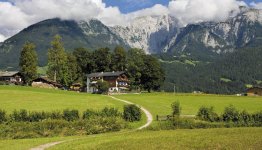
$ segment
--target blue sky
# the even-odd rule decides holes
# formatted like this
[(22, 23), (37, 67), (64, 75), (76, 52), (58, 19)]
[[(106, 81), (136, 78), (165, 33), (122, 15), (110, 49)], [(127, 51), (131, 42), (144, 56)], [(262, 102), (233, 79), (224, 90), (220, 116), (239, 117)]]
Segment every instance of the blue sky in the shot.
[[(178, 19), (180, 24), (183, 25), (200, 21), (219, 21), (227, 19), (229, 13), (240, 5), (234, 0), (200, 0), (195, 3), (195, 0), (177, 1), (173, 3), (169, 3), (170, 0), (0, 0), (0, 2), (8, 2), (6, 3), (0, 3), (0, 42), (12, 36), (23, 29), (33, 24), (43, 20), (52, 18), (71, 19), (78, 21), (81, 20), (88, 20), (92, 18), (98, 19), (106, 25), (110, 26), (121, 25), (125, 26), (137, 17), (155, 15), (169, 14)], [(253, 4), (252, 6), (259, 9), (262, 9), (262, 3), (258, 4)], [(244, 0), (248, 4), (252, 2), (262, 2), (262, 0)], [(189, 1), (190, 7), (183, 8), (183, 5)], [(148, 7), (150, 9), (141, 10)], [(160, 5), (154, 6), (157, 4), (162, 4)], [(211, 4), (214, 7), (210, 7)], [(108, 7), (113, 6), (115, 7)], [(136, 13), (129, 13), (134, 12)]]
[[(123, 13), (127, 13), (131, 12), (145, 8), (147, 8), (151, 7), (156, 4), (158, 4), (167, 5), (170, 0), (103, 0), (106, 4), (108, 6), (118, 6), (121, 12)], [(253, 2), (262, 2), (262, 0), (244, 0), (248, 3)], [(0, 0), (0, 1), (4, 2), (9, 0)]]
[[(103, 0), (107, 5), (108, 6), (118, 6), (121, 12), (123, 13), (127, 13), (131, 12), (145, 8), (147, 8), (151, 7), (156, 4), (160, 4), (167, 5), (169, 1), (170, 0)], [(246, 3), (257, 2), (262, 2), (262, 0), (245, 0)]]

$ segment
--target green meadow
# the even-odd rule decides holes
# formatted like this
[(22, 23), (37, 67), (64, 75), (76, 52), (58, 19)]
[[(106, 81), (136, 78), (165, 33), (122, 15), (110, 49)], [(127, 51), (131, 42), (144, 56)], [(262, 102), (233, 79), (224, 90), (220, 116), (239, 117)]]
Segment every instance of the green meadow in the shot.
[[(0, 150), (26, 150), (39, 145), (57, 141), (67, 141), (63, 143), (50, 148), (51, 150), (73, 149), (77, 150), (86, 149), (132, 149), (207, 149), (260, 149), (262, 146), (262, 128), (220, 128), (218, 129), (200, 129), (184, 130), (184, 129), (165, 131), (155, 131), (145, 130), (141, 131), (129, 130), (124, 130), (119, 132), (77, 137), (62, 137), (46, 138), (28, 139), (6, 140), (0, 140)], [(55, 90), (31, 88), (32, 87), (4, 86), (0, 86), (0, 109), (3, 109), (10, 113), (14, 110), (25, 109), (31, 111), (39, 111), (43, 110), (47, 111), (68, 109), (78, 109), (80, 112), (89, 109), (99, 110), (107, 106), (117, 108), (122, 111), (124, 103), (115, 100), (109, 97), (105, 96)], [(180, 101), (182, 108), (182, 115), (195, 115), (201, 106), (214, 106), (217, 113), (222, 113), (225, 107), (231, 104), (235, 106), (238, 110), (245, 110), (252, 113), (262, 110), (262, 97), (246, 97), (211, 95), (177, 94), (165, 93), (152, 93), (150, 94), (136, 94), (116, 95), (115, 97), (141, 105), (151, 112), (153, 116), (160, 115), (167, 115), (171, 113), (171, 104), (175, 101)], [(142, 121), (130, 125), (133, 129), (144, 124), (146, 119), (144, 114)]]
[(14, 110), (25, 109), (29, 111), (43, 111), (41, 110), (47, 111), (69, 109), (76, 109), (81, 112), (87, 109), (91, 109), (98, 110), (102, 109), (105, 107), (112, 107), (117, 108), (122, 111), (124, 103), (115, 101), (105, 96), (88, 94), (56, 90), (44, 89), (40, 89), (28, 87), (6, 86), (0, 86), (0, 109), (3, 109), (10, 113)]
[(98, 135), (77, 137), (55, 138), (24, 139), (18, 140), (0, 140), (0, 150), (27, 150), (33, 147), (43, 144), (56, 141), (66, 141), (66, 142), (55, 146), (50, 148), (50, 150), (63, 150), (67, 149), (72, 150), (98, 149), (105, 150), (116, 150), (120, 149), (131, 150), (141, 149), (142, 148), (146, 150), (163, 149), (231, 149), (243, 150), (250, 149), (261, 149), (262, 144), (262, 128), (233, 128), (229, 129), (203, 129), (185, 130), (163, 131), (143, 131), (129, 132), (109, 133)]
[(233, 129), (205, 129), (185, 130), (163, 131), (145, 131), (123, 134), (112, 135), (93, 137), (82, 139), (76, 140), (78, 141), (67, 142), (52, 148), (52, 150), (62, 150), (66, 149), (79, 150), (89, 149), (110, 150), (133, 150), (140, 149), (151, 150), (166, 149), (170, 150), (177, 149), (235, 149), (239, 150), (254, 149), (260, 149), (262, 145), (262, 138), (261, 136), (262, 132), (262, 128), (237, 128)]
[(235, 106), (238, 110), (245, 110), (251, 113), (256, 112), (262, 110), (262, 97), (240, 97), (236, 96), (216, 95), (204, 95), (198, 94), (200, 95), (190, 94), (182, 94), (162, 93), (154, 93), (150, 94), (142, 94), (140, 95), (136, 94), (122, 95), (114, 96), (121, 99), (124, 99), (143, 106), (149, 110), (154, 116), (159, 115), (169, 115), (171, 112), (171, 104), (176, 101), (179, 101), (182, 108), (182, 115), (196, 115), (198, 111), (198, 109), (202, 106), (214, 106), (215, 110), (218, 114), (223, 112), (225, 107), (230, 105), (231, 104)]

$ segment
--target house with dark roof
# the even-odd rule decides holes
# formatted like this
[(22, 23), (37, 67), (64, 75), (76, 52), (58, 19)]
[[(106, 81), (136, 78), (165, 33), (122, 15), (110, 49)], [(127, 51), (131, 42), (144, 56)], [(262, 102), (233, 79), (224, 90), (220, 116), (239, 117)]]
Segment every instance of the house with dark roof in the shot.
[(120, 92), (125, 91), (129, 89), (129, 81), (127, 76), (125, 72), (121, 71), (122, 72), (102, 72), (92, 73), (87, 75), (87, 92), (92, 93), (98, 92), (97, 86), (96, 86), (98, 81), (101, 80), (103, 83), (103, 81), (107, 81), (109, 84), (109, 92)]
[(18, 71), (3, 71), (5, 72), (0, 72), (0, 82), (4, 82), (8, 84), (14, 84), (19, 85), (24, 83), (23, 77), (21, 73)]
[(257, 86), (247, 89), (247, 95), (250, 96), (262, 96), (262, 87)]
[(32, 88), (33, 87), (43, 88), (56, 89), (64, 87), (60, 84), (47, 78), (48, 77), (40, 77), (38, 78), (33, 80), (32, 84)]

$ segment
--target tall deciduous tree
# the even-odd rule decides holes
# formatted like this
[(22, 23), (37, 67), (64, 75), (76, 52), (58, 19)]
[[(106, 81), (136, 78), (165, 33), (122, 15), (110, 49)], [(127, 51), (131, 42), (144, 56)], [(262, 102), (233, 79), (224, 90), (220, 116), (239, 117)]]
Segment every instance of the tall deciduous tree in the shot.
[(131, 88), (136, 89), (141, 88), (141, 74), (144, 64), (143, 56), (146, 55), (143, 50), (139, 49), (130, 49), (127, 54), (128, 58), (127, 73), (128, 74), (131, 86)]
[(102, 72), (111, 71), (111, 67), (110, 69), (111, 63), (111, 56), (110, 49), (108, 48), (101, 48), (99, 49), (94, 51), (93, 53), (93, 57), (95, 65), (95, 70), (94, 68), (93, 72)]
[(37, 67), (38, 61), (37, 54), (35, 49), (35, 45), (33, 43), (27, 42), (26, 42), (21, 52), (20, 60), (19, 67), (20, 65), (20, 70), (24, 78), (26, 84), (30, 84), (34, 78), (35, 79), (37, 76)]
[(113, 54), (112, 55), (112, 69), (115, 71), (124, 71), (126, 69), (127, 65), (127, 56), (126, 52), (123, 47), (119, 46), (117, 46), (114, 50)]
[(67, 60), (67, 56), (64, 48), (62, 42), (62, 38), (58, 35), (56, 35), (51, 43), (51, 47), (48, 51), (48, 72), (47, 70), (48, 77), (56, 81), (65, 85), (68, 85), (68, 71)]
[(78, 65), (80, 68), (79, 73), (80, 77), (82, 75), (84, 75), (88, 73), (92, 73), (92, 71), (94, 68), (94, 63), (92, 55), (92, 51), (91, 53), (88, 49), (84, 48), (77, 48), (73, 51), (73, 55), (76, 57)]
[(161, 67), (159, 61), (154, 57), (150, 55), (145, 55), (144, 58), (144, 66), (142, 67), (143, 71), (141, 73), (141, 84), (143, 85), (144, 89), (148, 90), (148, 92), (151, 92), (151, 90), (158, 90), (164, 81), (164, 72)]

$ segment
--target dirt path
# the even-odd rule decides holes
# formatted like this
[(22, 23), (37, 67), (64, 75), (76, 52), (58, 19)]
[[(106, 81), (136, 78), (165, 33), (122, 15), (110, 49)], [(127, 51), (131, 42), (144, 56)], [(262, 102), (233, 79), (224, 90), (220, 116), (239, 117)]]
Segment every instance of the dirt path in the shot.
[[(141, 130), (147, 127), (152, 123), (153, 119), (152, 115), (148, 110), (143, 107), (139, 105), (135, 104), (139, 107), (140, 107), (140, 108), (145, 114), (147, 118), (147, 120), (146, 124), (145, 124), (142, 126), (136, 129), (137, 130)], [(59, 144), (66, 142), (69, 142), (67, 141), (60, 141), (58, 142), (54, 142), (41, 145), (34, 148), (29, 149), (31, 150), (44, 150)], [(108, 96), (111, 98), (115, 100), (123, 102), (127, 104), (133, 104), (135, 103), (130, 102), (126, 100), (119, 99), (115, 97), (111, 96)], [(72, 141), (71, 139), (70, 141)]]
[[(136, 129), (139, 130), (143, 129), (147, 127), (152, 123), (153, 119), (152, 115), (148, 110), (143, 107), (136, 104), (134, 105), (137, 105), (139, 108), (140, 106), (140, 108), (145, 114), (147, 118), (147, 123), (144, 125)], [(135, 103), (129, 102), (129, 101), (116, 98), (117, 97), (109, 96), (112, 98), (119, 101), (123, 102), (127, 104), (133, 104)]]
[(61, 141), (59, 142), (55, 142), (49, 143), (42, 145), (41, 145), (37, 147), (29, 149), (31, 150), (44, 150), (53, 146), (66, 142), (67, 141)]

